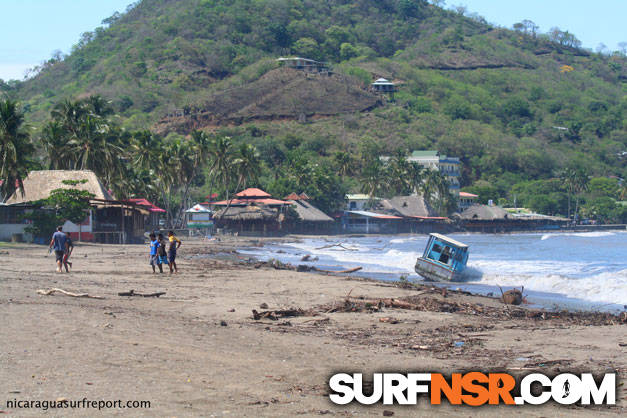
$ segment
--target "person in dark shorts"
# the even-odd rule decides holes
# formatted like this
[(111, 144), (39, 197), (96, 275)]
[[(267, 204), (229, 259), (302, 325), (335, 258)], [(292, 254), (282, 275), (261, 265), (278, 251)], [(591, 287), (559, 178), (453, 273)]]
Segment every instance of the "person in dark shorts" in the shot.
[(62, 226), (58, 226), (56, 231), (53, 235), (50, 243), (49, 248), (54, 250), (56, 258), (57, 269), (55, 270), (59, 273), (62, 273), (62, 266), (64, 255), (65, 254), (67, 237), (65, 233), (62, 232)]
[(174, 273), (178, 273), (176, 262), (175, 263), (177, 251), (180, 247), (182, 243), (180, 239), (176, 237), (173, 231), (168, 231), (168, 237), (170, 244), (168, 253), (168, 257), (170, 265), (170, 271), (174, 270)]
[(160, 270), (162, 271), (161, 265), (158, 262), (158, 258), (157, 251), (159, 246), (159, 242), (156, 238), (156, 234), (152, 233), (150, 235), (150, 254), (149, 263), (152, 267), (153, 275), (156, 271), (155, 270), (155, 265), (159, 265)]
[(160, 273), (163, 273), (163, 269), (162, 265), (164, 264), (168, 265), (169, 264), (167, 256), (166, 246), (167, 244), (165, 239), (164, 238), (163, 234), (159, 233), (158, 238), (159, 245), (157, 249), (158, 260), (157, 260)]
[(68, 260), (71, 255), (73, 251), (74, 246), (70, 236), (68, 234), (67, 238), (65, 251), (63, 259), (63, 265), (67, 273), (68, 272), (69, 274), (69, 271), (68, 264), (71, 269), (72, 265), (72, 262), (68, 261)]

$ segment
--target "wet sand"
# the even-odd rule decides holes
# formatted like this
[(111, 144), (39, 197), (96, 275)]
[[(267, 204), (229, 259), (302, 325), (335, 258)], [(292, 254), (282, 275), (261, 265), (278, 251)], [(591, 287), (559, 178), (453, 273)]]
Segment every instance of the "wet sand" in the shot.
[[(401, 288), (391, 284), (352, 278), (274, 269), (268, 266), (241, 263), (232, 250), (261, 241), (234, 238), (220, 243), (185, 240), (179, 254), (180, 275), (151, 274), (146, 246), (129, 246), (78, 244), (73, 257), (74, 271), (69, 274), (55, 274), (54, 259), (43, 246), (20, 244), (0, 246), (0, 390), (0, 410), (12, 416), (39, 416), (41, 409), (7, 409), (6, 400), (104, 399), (109, 400), (150, 400), (151, 409), (108, 409), (103, 414), (142, 416), (382, 416), (385, 409), (397, 416), (513, 415), (518, 416), (624, 416), (627, 393), (622, 383), (627, 364), (627, 329), (620, 318), (599, 315), (535, 313), (523, 308), (506, 307), (495, 299), (421, 287)], [(566, 407), (550, 404), (540, 407), (431, 407), (422, 399), (417, 407), (334, 405), (328, 399), (328, 379), (334, 372), (415, 371), (438, 371), (448, 373), (467, 370), (504, 371), (521, 374), (534, 370), (550, 373), (569, 371), (619, 373), (618, 405), (611, 407)], [(411, 302), (418, 310), (383, 307), (380, 311), (360, 301), (384, 298)], [(253, 320), (252, 311), (302, 309), (305, 315)], [(100, 299), (38, 294), (36, 290), (53, 288), (105, 297)], [(94, 410), (79, 409), (47, 412), (51, 416), (94, 416)], [(123, 297), (117, 294), (133, 289), (137, 292), (167, 292), (159, 298)]]

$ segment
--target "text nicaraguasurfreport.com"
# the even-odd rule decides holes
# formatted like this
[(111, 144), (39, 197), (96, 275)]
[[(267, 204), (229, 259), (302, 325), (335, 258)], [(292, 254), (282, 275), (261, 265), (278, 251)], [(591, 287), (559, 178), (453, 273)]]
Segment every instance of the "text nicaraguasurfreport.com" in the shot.
[(94, 400), (86, 398), (75, 400), (61, 398), (56, 400), (30, 400), (14, 398), (6, 401), (6, 409), (39, 409), (43, 410), (54, 409), (92, 409), (96, 410), (111, 409), (146, 409), (151, 408), (151, 402), (144, 400), (108, 400), (98, 399)]

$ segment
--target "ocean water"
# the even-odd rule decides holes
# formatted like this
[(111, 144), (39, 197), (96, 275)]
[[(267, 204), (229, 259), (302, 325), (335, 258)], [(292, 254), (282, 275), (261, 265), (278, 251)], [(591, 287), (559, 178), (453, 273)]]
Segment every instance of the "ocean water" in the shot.
[[(470, 255), (463, 282), (442, 284), (437, 285), (467, 290), (475, 293), (500, 295), (499, 285), (505, 290), (523, 286), (528, 301), (533, 305), (557, 309), (621, 311), (627, 308), (627, 231), (606, 231), (602, 232), (562, 233), (492, 234), (453, 234), (449, 236), (470, 245)], [(418, 283), (423, 279), (414, 272), (415, 259), (421, 254), (427, 241), (427, 235), (383, 236), (307, 238), (296, 241), (240, 251), (263, 260), (273, 258), (294, 264), (310, 264), (320, 268), (341, 270), (360, 266), (364, 268), (358, 275), (385, 280), (397, 280), (403, 275)], [(306, 254), (319, 258), (316, 262), (303, 262), (299, 260)]]

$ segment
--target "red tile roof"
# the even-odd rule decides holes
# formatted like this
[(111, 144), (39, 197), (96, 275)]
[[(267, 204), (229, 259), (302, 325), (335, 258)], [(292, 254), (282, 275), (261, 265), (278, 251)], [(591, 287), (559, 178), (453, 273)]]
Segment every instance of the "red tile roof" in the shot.
[(271, 197), (271, 195), (264, 191), (260, 189), (256, 188), (248, 188), (236, 194), (237, 197), (251, 198), (252, 197)]
[(257, 199), (234, 199), (226, 200), (215, 202), (210, 202), (210, 204), (218, 206), (226, 206), (230, 203), (232, 205), (246, 205), (254, 203), (257, 203), (265, 205), (290, 205), (290, 202), (275, 199), (271, 198), (261, 198)]
[(459, 195), (460, 197), (475, 198), (479, 196), (471, 193), (465, 192), (459, 192)]
[(137, 205), (146, 207), (150, 212), (160, 213), (164, 213), (167, 212), (163, 209), (158, 207), (144, 198), (134, 198), (126, 200), (128, 201), (128, 202), (137, 204)]

